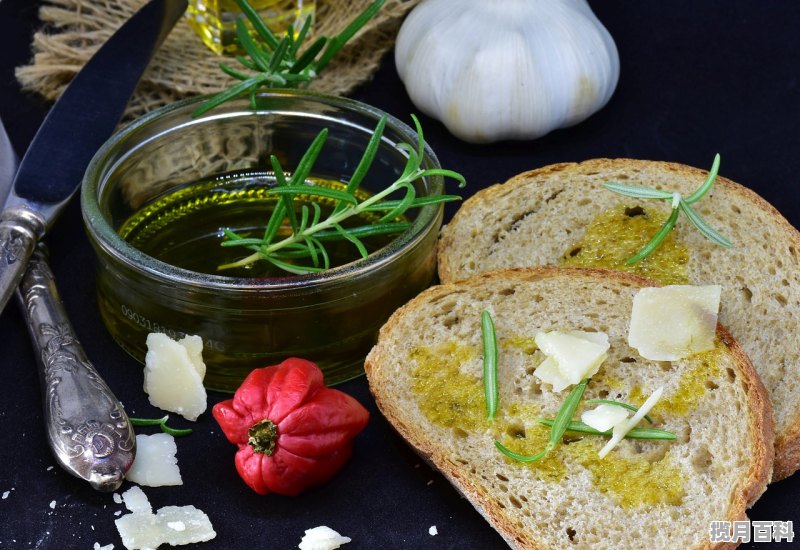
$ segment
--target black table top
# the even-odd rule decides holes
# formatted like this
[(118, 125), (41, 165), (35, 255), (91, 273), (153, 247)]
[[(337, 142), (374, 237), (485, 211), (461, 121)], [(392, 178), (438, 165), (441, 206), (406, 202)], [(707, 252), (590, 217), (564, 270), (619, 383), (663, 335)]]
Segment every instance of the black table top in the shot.
[[(751, 187), (774, 205), (798, 228), (800, 224), (800, 189), (796, 172), (800, 167), (800, 4), (791, 0), (706, 2), (688, 0), (590, 3), (617, 42), (621, 61), (621, 78), (610, 104), (585, 122), (534, 141), (471, 145), (455, 140), (437, 121), (421, 116), (427, 139), (444, 166), (462, 171), (469, 183), (466, 194), (530, 169), (552, 163), (602, 157), (627, 157), (673, 161), (707, 168), (716, 152), (722, 154), (722, 175)], [(369, 426), (356, 440), (353, 458), (333, 481), (300, 497), (258, 496), (241, 483), (233, 467), (233, 450), (209, 414), (200, 417), (193, 435), (178, 441), (178, 458), (184, 482), (182, 487), (144, 488), (154, 506), (193, 504), (208, 513), (219, 536), (199, 549), (292, 548), (298, 544), (305, 529), (325, 524), (354, 539), (346, 548), (504, 548), (505, 543), (443, 477), (423, 464), (380, 416), (362, 377), (339, 387), (367, 406), (372, 416)], [(16, 305), (11, 303), (0, 316), (0, 548), (91, 548), (95, 542), (122, 547), (113, 522), (122, 506), (57, 467), (47, 447), (42, 420), (40, 391), (33, 352)], [(47, 240), (63, 300), (88, 355), (132, 415), (154, 417), (163, 414), (149, 405), (141, 387), (141, 367), (115, 345), (99, 319), (94, 292), (93, 257), (83, 229), (77, 201), (72, 202)], [(26, 62), (38, 4), (20, 0), (1, 0), (0, 11), (0, 114), (18, 152), (24, 151), (49, 106), (20, 91), (12, 68)], [(373, 80), (350, 94), (406, 121), (416, 111), (397, 76), (391, 54), (386, 57)], [(800, 521), (799, 475), (770, 486), (748, 514), (752, 520)], [(228, 397), (211, 392), (208, 405)], [(769, 543), (749, 543), (746, 548), (769, 548)], [(439, 535), (431, 536), (428, 529), (435, 524)]]

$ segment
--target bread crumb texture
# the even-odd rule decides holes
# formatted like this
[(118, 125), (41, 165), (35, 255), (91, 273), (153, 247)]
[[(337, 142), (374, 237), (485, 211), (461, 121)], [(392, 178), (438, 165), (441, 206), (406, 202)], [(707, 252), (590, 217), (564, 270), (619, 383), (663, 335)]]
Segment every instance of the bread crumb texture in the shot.
[[(707, 544), (710, 521), (742, 519), (746, 507), (765, 489), (772, 458), (771, 419), (764, 390), (745, 356), (719, 335), (714, 349), (679, 361), (656, 362), (643, 359), (627, 343), (627, 330), (633, 295), (644, 281), (608, 271), (548, 269), (504, 271), (430, 289), (397, 312), (383, 328), (378, 342), (366, 361), (370, 386), (383, 413), (421, 454), (431, 460), (493, 524), (514, 548), (700, 548)], [(545, 448), (550, 431), (536, 419), (554, 417), (569, 391), (555, 393), (532, 374), (544, 357), (533, 342), (537, 332), (554, 330), (604, 331), (610, 338), (609, 356), (589, 383), (584, 399), (612, 399), (640, 405), (654, 389), (664, 385), (664, 397), (652, 411), (653, 426), (677, 433), (676, 442), (626, 439), (603, 460), (597, 455), (607, 438), (570, 433), (543, 461), (522, 464), (505, 457), (494, 446), (495, 439), (517, 453), (532, 455)], [(485, 308), (493, 315), (499, 347), (499, 404), (495, 420), (486, 419), (482, 377), (483, 364), (480, 317)], [(575, 417), (592, 405), (582, 404)]]
[(800, 325), (800, 234), (779, 212), (751, 190), (720, 176), (709, 194), (693, 206), (707, 222), (734, 243), (730, 250), (711, 243), (683, 215), (663, 246), (639, 264), (628, 266), (623, 260), (638, 250), (658, 229), (670, 212), (666, 201), (633, 199), (606, 190), (601, 186), (607, 182), (635, 184), (689, 195), (703, 182), (708, 172), (679, 164), (625, 159), (598, 159), (580, 163), (554, 165), (518, 175), (504, 184), (487, 188), (465, 202), (443, 232), (440, 244), (439, 272), (442, 282), (450, 282), (495, 269), (552, 265), (610, 268), (634, 273), (667, 284), (722, 285), (720, 321), (740, 343), (757, 370), (773, 401), (776, 422), (775, 479), (784, 478), (800, 468), (800, 347), (795, 345), (796, 328)]

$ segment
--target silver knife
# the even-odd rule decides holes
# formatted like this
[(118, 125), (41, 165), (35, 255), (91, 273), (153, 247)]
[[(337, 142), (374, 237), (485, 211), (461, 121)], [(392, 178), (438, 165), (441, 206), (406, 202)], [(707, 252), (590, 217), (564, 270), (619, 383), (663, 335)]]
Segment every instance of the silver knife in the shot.
[(21, 279), (25, 267), (36, 245), (79, 186), (84, 172), (92, 157), (113, 132), (136, 85), (154, 52), (186, 9), (186, 0), (152, 0), (110, 37), (74, 78), (48, 114), (23, 158), (3, 210), (0, 214), (0, 312)]
[[(53, 275), (47, 263), (45, 246), (41, 245), (32, 254), (17, 292), (38, 357), (44, 400), (44, 413), (49, 445), (60, 465), (75, 476), (86, 480), (98, 491), (113, 491), (120, 486), (133, 461), (135, 450), (134, 434), (124, 410), (87, 358), (67, 318), (56, 289)], [(185, 1), (153, 0), (110, 38), (86, 66), (97, 68), (105, 65), (94, 61), (98, 58), (110, 60), (116, 55), (119, 63), (127, 63), (127, 70), (139, 73), (126, 78), (128, 92), (117, 87), (111, 99), (118, 106), (105, 116), (117, 115), (113, 122), (105, 122), (105, 118), (93, 128), (93, 140), (105, 139), (113, 131), (136, 81), (146, 65), (150, 54), (141, 54), (146, 58), (127, 61), (130, 56), (118, 52), (132, 43), (152, 53), (185, 9)], [(16, 162), (16, 157), (0, 121), (0, 203), (6, 197)], [(43, 215), (45, 229), (77, 187), (70, 189), (50, 188), (47, 192), (60, 204), (51, 204), (42, 212), (33, 211), (33, 215)], [(51, 130), (46, 134), (40, 129), (14, 182), (25, 190), (25, 179), (21, 179), (26, 161), (36, 145), (46, 144), (59, 133)], [(73, 100), (59, 100), (42, 128), (51, 120), (57, 125), (62, 118), (57, 112), (82, 106), (72, 102), (88, 96), (72, 93)], [(9, 201), (16, 197), (15, 207), (28, 208), (37, 204), (12, 191)], [(94, 152), (83, 148), (83, 157), (78, 160), (84, 170)], [(73, 82), (93, 82), (80, 76), (90, 69), (84, 68)], [(67, 194), (60, 201), (57, 196), (59, 191)], [(116, 78), (115, 74), (104, 73), (106, 78)]]
[[(31, 338), (38, 355), (39, 374), (44, 396), (44, 417), (48, 443), (60, 465), (77, 477), (87, 480), (94, 489), (106, 492), (116, 490), (121, 484), (135, 457), (135, 440), (133, 431), (122, 406), (89, 361), (70, 324), (56, 287), (55, 280), (46, 258), (47, 251), (40, 242), (27, 267), (17, 290), (17, 297), (25, 317)], [(8, 195), (18, 163), (18, 158), (0, 119), (0, 202)]]

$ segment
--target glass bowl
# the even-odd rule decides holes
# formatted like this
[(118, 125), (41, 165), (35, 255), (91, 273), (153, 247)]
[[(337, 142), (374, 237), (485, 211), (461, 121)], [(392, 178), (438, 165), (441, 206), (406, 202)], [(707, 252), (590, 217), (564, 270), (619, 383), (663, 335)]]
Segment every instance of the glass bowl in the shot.
[[(346, 182), (352, 174), (383, 112), (357, 101), (307, 92), (282, 91), (259, 94), (255, 111), (245, 99), (229, 102), (195, 119), (190, 115), (202, 99), (186, 100), (148, 114), (119, 131), (95, 154), (82, 183), (81, 204), (86, 229), (97, 258), (97, 291), (101, 318), (115, 340), (137, 360), (144, 362), (147, 333), (160, 331), (174, 338), (196, 333), (204, 340), (205, 382), (207, 388), (232, 392), (253, 368), (277, 363), (292, 355), (315, 361), (324, 372), (326, 383), (334, 385), (363, 373), (363, 359), (376, 338), (378, 330), (392, 312), (434, 281), (437, 236), (442, 222), (442, 205), (430, 205), (409, 211), (410, 227), (364, 258), (312, 274), (231, 274), (187, 267), (156, 255), (197, 237), (193, 222), (180, 220), (185, 203), (172, 210), (179, 223), (166, 229), (153, 222), (150, 233), (162, 239), (148, 253), (119, 236), (131, 217), (178, 190), (191, 195), (199, 185), (226, 186), (228, 181), (257, 183), (270, 174), (269, 156), (274, 154), (289, 173), (320, 130), (327, 127), (329, 136), (310, 176), (326, 181)], [(394, 182), (402, 173), (407, 156), (398, 143), (416, 144), (416, 133), (403, 122), (389, 116), (377, 156), (361, 188), (374, 193)], [(441, 176), (423, 178), (415, 184), (417, 196), (441, 195), (444, 185)], [(426, 144), (422, 168), (439, 168), (437, 157)], [(218, 243), (210, 243), (190, 257), (203, 259), (216, 255)], [(213, 219), (215, 208), (201, 210), (201, 219)]]

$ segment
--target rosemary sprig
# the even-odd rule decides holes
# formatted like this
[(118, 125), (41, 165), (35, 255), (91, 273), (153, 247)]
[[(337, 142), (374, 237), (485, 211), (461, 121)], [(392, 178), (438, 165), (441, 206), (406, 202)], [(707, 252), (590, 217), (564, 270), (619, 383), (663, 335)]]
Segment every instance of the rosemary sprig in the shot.
[(334, 37), (319, 37), (301, 52), (308, 36), (312, 20), (308, 17), (298, 32), (290, 25), (285, 35), (279, 39), (268, 27), (253, 7), (245, 0), (236, 0), (250, 25), (242, 19), (237, 19), (237, 39), (248, 57), (238, 56), (237, 60), (244, 70), (233, 68), (223, 63), (219, 64), (221, 70), (240, 82), (210, 98), (193, 112), (193, 116), (199, 116), (225, 102), (245, 94), (249, 95), (252, 107), (256, 108), (256, 95), (260, 88), (295, 88), (314, 79), (330, 62), (342, 48), (382, 7), (384, 0), (375, 0), (344, 29)]
[[(360, 238), (370, 235), (394, 233), (407, 229), (408, 224), (396, 220), (411, 208), (461, 199), (454, 195), (442, 195), (417, 198), (413, 183), (420, 178), (439, 176), (455, 179), (462, 188), (466, 183), (464, 177), (451, 170), (436, 168), (422, 168), (424, 141), (421, 125), (416, 117), (412, 115), (418, 140), (416, 148), (406, 142), (396, 145), (407, 154), (406, 165), (397, 180), (382, 190), (360, 201), (355, 194), (376, 156), (386, 122), (385, 114), (380, 120), (352, 177), (343, 191), (309, 184), (307, 179), (327, 137), (327, 131), (323, 129), (305, 153), (294, 172), (287, 178), (277, 158), (272, 156), (271, 161), (275, 174), (277, 185), (266, 192), (280, 197), (267, 224), (263, 238), (245, 238), (228, 229), (223, 230), (228, 240), (221, 242), (222, 246), (240, 246), (253, 250), (251, 254), (237, 261), (221, 265), (217, 268), (223, 270), (246, 266), (257, 261), (264, 260), (289, 273), (302, 274), (317, 272), (330, 268), (330, 260), (324, 242), (331, 240), (347, 240), (355, 246), (361, 256), (366, 257), (369, 253)], [(304, 198), (322, 197), (336, 201), (333, 210), (323, 219), (321, 207), (316, 203), (300, 205), (300, 218), (297, 218), (294, 200), (299, 194)], [(387, 212), (374, 224), (347, 229), (341, 225), (347, 219), (369, 211), (382, 211)], [(279, 231), (285, 216), (289, 218), (292, 233), (278, 240)], [(288, 261), (309, 258), (312, 265), (304, 265)], [(385, 200), (394, 193), (404, 193), (401, 200)]]
[(671, 214), (659, 230), (648, 243), (633, 256), (627, 259), (626, 263), (630, 265), (641, 261), (655, 250), (663, 241), (675, 226), (680, 212), (684, 213), (689, 220), (706, 238), (723, 247), (731, 247), (732, 243), (704, 221), (701, 217), (691, 206), (705, 196), (711, 188), (718, 174), (720, 161), (720, 155), (716, 154), (712, 166), (706, 181), (690, 196), (684, 198), (678, 192), (671, 192), (639, 186), (609, 182), (604, 185), (606, 189), (629, 197), (645, 199), (657, 199), (670, 201), (672, 209)]
[(167, 423), (169, 416), (165, 415), (164, 417), (155, 419), (143, 418), (129, 418), (130, 423), (134, 426), (159, 426), (162, 432), (166, 433), (174, 437), (180, 437), (188, 435), (192, 433), (192, 428), (182, 429), (177, 429), (169, 427)]
[(493, 420), (496, 414), (498, 399), (497, 371), (498, 353), (496, 335), (493, 321), (489, 310), (483, 310), (481, 318), (481, 323), (483, 346), (484, 353), (483, 360), (483, 372), (485, 399), (487, 415), (487, 419)]
[[(626, 438), (635, 439), (668, 440), (675, 440), (677, 435), (669, 431), (653, 428), (632, 428), (625, 436)], [(566, 432), (582, 433), (592, 435), (598, 435), (610, 437), (613, 435), (612, 430), (603, 432), (591, 427), (580, 421), (572, 421), (567, 425)], [(536, 421), (543, 425), (550, 427), (554, 424), (554, 419), (547, 419), (541, 418)]]
[(550, 428), (550, 433), (549, 438), (544, 450), (534, 455), (522, 455), (514, 452), (505, 447), (498, 440), (494, 442), (497, 449), (502, 453), (512, 459), (522, 462), (532, 462), (537, 461), (543, 458), (553, 450), (563, 437), (569, 426), (586, 389), (589, 380), (588, 378), (583, 380), (572, 389), (560, 408)]
[[(639, 410), (636, 406), (626, 403), (612, 400), (602, 399), (590, 399), (585, 401), (588, 404), (605, 404), (617, 406), (624, 408), (635, 413)], [(653, 422), (652, 418), (648, 415), (643, 416), (648, 422), (652, 424)]]

